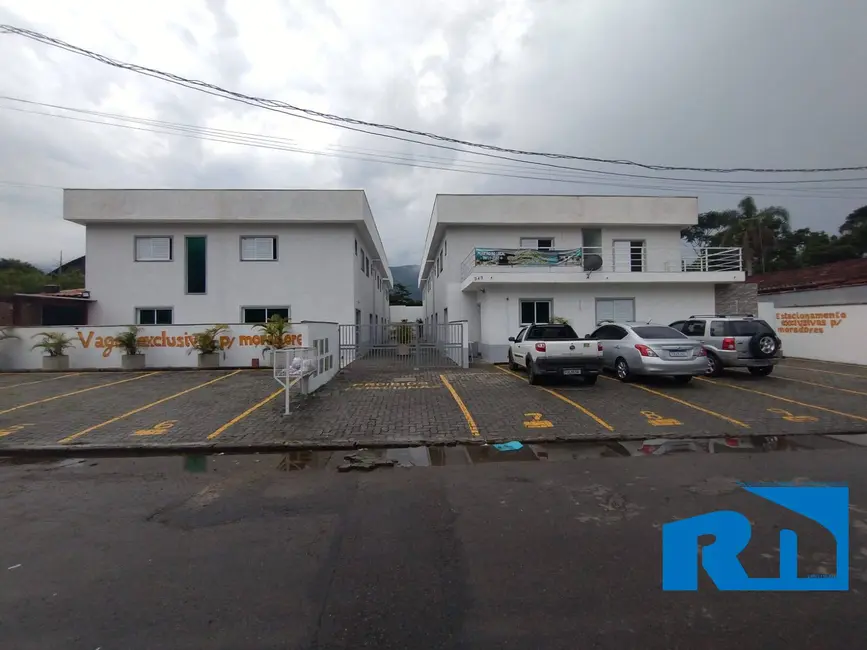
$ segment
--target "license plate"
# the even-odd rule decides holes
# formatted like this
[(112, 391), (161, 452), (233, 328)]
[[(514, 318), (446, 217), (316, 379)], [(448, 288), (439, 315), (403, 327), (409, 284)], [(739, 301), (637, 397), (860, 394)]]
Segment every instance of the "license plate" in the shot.
[(563, 372), (564, 375), (579, 375), (583, 374), (583, 370), (581, 369), (564, 369)]
[(669, 351), (669, 357), (685, 358), (689, 356), (689, 352), (687, 351)]

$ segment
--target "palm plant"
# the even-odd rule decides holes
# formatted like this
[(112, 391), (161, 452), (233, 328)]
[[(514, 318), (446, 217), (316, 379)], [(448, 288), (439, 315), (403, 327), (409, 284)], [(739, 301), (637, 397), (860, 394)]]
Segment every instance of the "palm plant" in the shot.
[(261, 330), (265, 346), (263, 350), (263, 357), (266, 350), (277, 350), (282, 349), (286, 346), (285, 337), (287, 331), (291, 326), (291, 320), (284, 319), (282, 316), (275, 314), (265, 323), (255, 325), (255, 328)]
[(691, 243), (696, 243), (704, 247), (738, 246), (742, 248), (744, 268), (747, 275), (752, 275), (758, 263), (759, 270), (763, 272), (780, 239), (791, 232), (789, 213), (784, 207), (774, 206), (758, 209), (753, 198), (748, 196), (740, 201), (736, 210), (716, 211), (707, 212), (699, 215), (699, 224), (685, 231), (684, 236)]
[(63, 333), (57, 332), (41, 332), (36, 334), (32, 338), (41, 337), (41, 341), (34, 344), (31, 348), (33, 350), (40, 348), (46, 352), (49, 357), (58, 357), (65, 356), (65, 351), (74, 346), (74, 339)]
[(219, 339), (220, 334), (228, 330), (228, 326), (224, 324), (218, 324), (192, 335), (193, 339), (191, 347), (187, 351), (188, 354), (195, 350), (203, 355), (217, 353), (223, 349)]
[(129, 325), (126, 331), (124, 331), (115, 335), (114, 339), (117, 346), (123, 348), (127, 355), (135, 355), (139, 353), (138, 340), (139, 334), (142, 328), (135, 325)]

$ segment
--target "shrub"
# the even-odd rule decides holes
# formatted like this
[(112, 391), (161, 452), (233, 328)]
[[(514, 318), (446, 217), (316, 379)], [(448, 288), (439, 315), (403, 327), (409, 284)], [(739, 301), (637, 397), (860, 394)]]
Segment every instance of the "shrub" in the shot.
[(62, 333), (54, 332), (40, 332), (31, 338), (41, 337), (42, 340), (33, 345), (31, 349), (41, 348), (51, 357), (65, 356), (65, 351), (74, 346), (74, 339)]

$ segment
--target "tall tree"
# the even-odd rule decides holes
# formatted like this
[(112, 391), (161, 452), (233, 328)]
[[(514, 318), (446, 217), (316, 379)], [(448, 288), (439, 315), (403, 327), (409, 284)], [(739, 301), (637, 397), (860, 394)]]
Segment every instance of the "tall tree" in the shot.
[(422, 302), (412, 299), (410, 291), (403, 283), (396, 283), (390, 293), (389, 298), (389, 305), (419, 306), (422, 305)]
[(742, 248), (744, 268), (748, 275), (766, 271), (781, 238), (791, 233), (789, 212), (781, 206), (771, 206), (759, 209), (752, 197), (747, 196), (740, 201), (736, 210), (712, 211), (700, 214), (697, 225), (684, 230), (682, 235), (686, 241), (701, 248), (713, 247), (737, 246)]

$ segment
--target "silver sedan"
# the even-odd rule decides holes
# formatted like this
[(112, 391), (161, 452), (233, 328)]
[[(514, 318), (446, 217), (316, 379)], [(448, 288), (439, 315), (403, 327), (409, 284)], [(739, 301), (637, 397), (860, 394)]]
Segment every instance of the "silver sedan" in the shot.
[(678, 330), (667, 326), (645, 323), (621, 322), (604, 322), (588, 337), (603, 343), (603, 367), (612, 370), (621, 381), (627, 382), (637, 375), (653, 375), (670, 376), (678, 383), (687, 383), (695, 376), (705, 375), (708, 368), (707, 354), (702, 344), (691, 339)]

